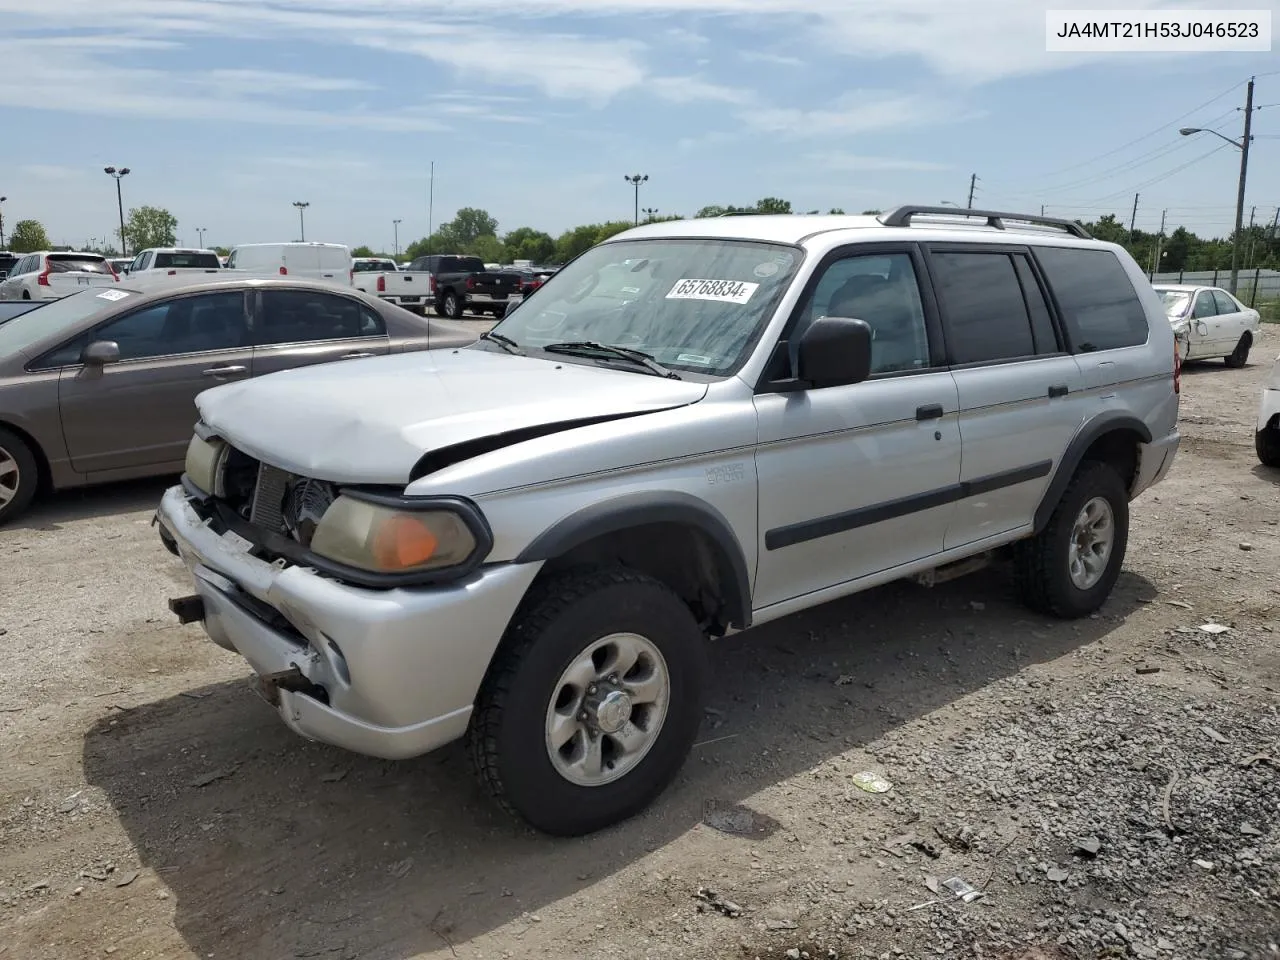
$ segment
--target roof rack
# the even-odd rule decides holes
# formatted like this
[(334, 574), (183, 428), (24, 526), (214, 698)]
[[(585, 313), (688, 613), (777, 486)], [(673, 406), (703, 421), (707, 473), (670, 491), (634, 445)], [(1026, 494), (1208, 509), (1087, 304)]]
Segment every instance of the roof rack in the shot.
[(902, 205), (877, 218), (884, 226), (895, 227), (911, 226), (912, 217), (918, 214), (943, 215), (952, 217), (985, 218), (987, 226), (1002, 230), (1007, 229), (1004, 221), (1009, 220), (1056, 227), (1080, 239), (1092, 239), (1092, 235), (1078, 222), (1062, 218), (1025, 214), (942, 206)]

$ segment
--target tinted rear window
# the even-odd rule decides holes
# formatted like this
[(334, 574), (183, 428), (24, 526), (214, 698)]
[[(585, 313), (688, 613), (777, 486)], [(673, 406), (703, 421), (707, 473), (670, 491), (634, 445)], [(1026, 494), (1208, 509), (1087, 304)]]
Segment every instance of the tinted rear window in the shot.
[(1148, 328), (1144, 309), (1132, 282), (1115, 254), (1110, 251), (1052, 247), (1038, 247), (1035, 251), (1060, 307), (1074, 348), (1080, 352), (1114, 349), (1144, 344), (1148, 336)]
[(215, 253), (198, 253), (177, 252), (173, 253), (156, 253), (154, 267), (158, 269), (163, 268), (185, 268), (220, 269), (219, 259)]
[(1006, 253), (933, 253), (931, 260), (938, 294), (947, 324), (947, 339), (954, 363), (959, 364), (1005, 360), (1036, 355), (1033, 328), (1012, 258)]
[(51, 273), (58, 273), (75, 271), (108, 274), (113, 273), (105, 258), (97, 257), (79, 257), (72, 255), (51, 254), (47, 259), (48, 268)]
[(484, 262), (479, 258), (473, 257), (461, 257), (458, 262), (457, 270), (461, 272), (475, 273), (484, 272), (485, 270)]

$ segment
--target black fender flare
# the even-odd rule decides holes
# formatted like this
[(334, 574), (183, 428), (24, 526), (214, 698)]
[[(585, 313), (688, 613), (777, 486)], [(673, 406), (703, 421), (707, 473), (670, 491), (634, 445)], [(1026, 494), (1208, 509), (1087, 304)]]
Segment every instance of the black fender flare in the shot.
[(694, 528), (707, 536), (718, 554), (723, 573), (729, 574), (720, 585), (727, 608), (727, 618), (732, 625), (744, 629), (750, 626), (752, 614), (751, 586), (746, 560), (740, 543), (729, 522), (717, 508), (692, 495), (675, 491), (635, 493), (600, 501), (580, 509), (558, 521), (528, 544), (514, 560), (518, 563), (550, 560), (596, 538), (623, 530), (658, 523), (674, 523)]
[(1044, 530), (1063, 493), (1080, 465), (1088, 449), (1103, 435), (1117, 431), (1129, 431), (1135, 433), (1143, 443), (1150, 443), (1152, 439), (1151, 431), (1147, 424), (1131, 415), (1117, 412), (1101, 413), (1085, 423), (1068, 445), (1034, 515), (1034, 530), (1037, 534)]

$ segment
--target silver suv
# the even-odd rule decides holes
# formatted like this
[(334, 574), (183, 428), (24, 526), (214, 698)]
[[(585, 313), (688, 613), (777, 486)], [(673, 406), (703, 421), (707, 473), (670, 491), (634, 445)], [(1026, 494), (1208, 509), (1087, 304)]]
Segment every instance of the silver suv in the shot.
[(1062, 219), (908, 206), (879, 217), (775, 216), (665, 222), (633, 229), (580, 255), (472, 346), (288, 371), (203, 392), (182, 483), (166, 492), (158, 514), (163, 541), (190, 567), (196, 593), (170, 603), (182, 622), (201, 621), (214, 642), (244, 655), (283, 721), (302, 736), (382, 758), (413, 757), (465, 736), (480, 776), (507, 807), (550, 834), (584, 834), (637, 813), (679, 772), (700, 725), (708, 640), (902, 577), (934, 582), (1007, 557), (1029, 605), (1052, 616), (1082, 617), (1103, 605), (1124, 562), (1130, 501), (1167, 474), (1178, 445), (1178, 353), (1159, 298), (1126, 251)]

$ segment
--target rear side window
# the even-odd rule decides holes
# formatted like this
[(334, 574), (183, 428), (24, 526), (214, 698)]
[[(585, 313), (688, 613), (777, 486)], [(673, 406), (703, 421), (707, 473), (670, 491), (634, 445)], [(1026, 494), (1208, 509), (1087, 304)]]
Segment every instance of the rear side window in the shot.
[(459, 258), (458, 265), (456, 269), (462, 272), (473, 273), (485, 272), (484, 262), (480, 258), (474, 257), (463, 257)]
[(51, 273), (58, 273), (75, 271), (108, 274), (112, 272), (109, 266), (104, 258), (79, 257), (68, 255), (55, 255), (48, 256), (48, 268)]
[(212, 253), (180, 252), (172, 253), (156, 253), (155, 258), (155, 265), (156, 269), (185, 268), (220, 269), (220, 264), (216, 254)]
[(1110, 251), (1054, 247), (1038, 247), (1035, 254), (1042, 267), (1059, 305), (1068, 332), (1075, 347), (1080, 353), (1142, 345), (1148, 339), (1148, 327), (1144, 309), (1131, 280), (1115, 254)]
[(936, 288), (947, 327), (947, 342), (955, 365), (1013, 359), (1034, 356), (1037, 351), (1030, 317), (1012, 255), (1005, 253), (935, 252), (930, 257)]
[(1217, 308), (1218, 315), (1231, 314), (1240, 312), (1240, 308), (1226, 292), (1216, 289), (1212, 292)]

